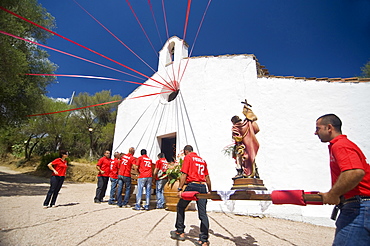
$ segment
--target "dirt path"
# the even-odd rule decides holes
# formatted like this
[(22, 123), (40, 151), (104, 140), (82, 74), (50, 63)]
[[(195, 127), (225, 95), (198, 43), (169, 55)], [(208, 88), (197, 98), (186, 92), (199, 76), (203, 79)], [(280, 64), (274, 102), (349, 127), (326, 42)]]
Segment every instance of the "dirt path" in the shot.
[[(11, 170), (6, 167), (0, 166), (0, 245), (90, 245), (184, 245), (192, 245), (197, 238), (199, 231), (199, 224), (196, 212), (191, 211), (186, 214), (186, 226), (187, 240), (183, 242), (178, 242), (169, 238), (169, 231), (174, 229), (175, 213), (163, 210), (135, 211), (131, 209), (111, 206), (106, 203), (98, 204), (93, 203), (93, 199), (96, 185), (89, 183), (84, 184), (67, 182), (64, 183), (57, 201), (58, 208), (43, 209), (42, 204), (49, 187), (49, 180), (22, 174)], [(271, 218), (255, 218), (223, 213), (214, 213), (209, 214), (210, 224), (210, 241), (212, 245), (280, 245), (331, 245), (335, 229), (303, 223)]]

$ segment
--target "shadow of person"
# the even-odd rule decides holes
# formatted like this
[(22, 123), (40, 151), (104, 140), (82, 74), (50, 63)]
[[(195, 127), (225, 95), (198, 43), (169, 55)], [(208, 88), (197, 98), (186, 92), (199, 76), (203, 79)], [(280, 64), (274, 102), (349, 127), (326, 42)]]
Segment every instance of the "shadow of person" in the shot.
[(76, 202), (72, 202), (72, 203), (63, 204), (59, 204), (58, 207), (68, 206), (72, 206), (80, 204), (81, 203)]
[(31, 175), (19, 174), (11, 174), (3, 172), (0, 172), (0, 196), (30, 196), (45, 195), (49, 189), (49, 184), (48, 179), (44, 178), (29, 176)]
[[(247, 236), (243, 237), (239, 236), (235, 237), (229, 232), (230, 236), (226, 236), (219, 233), (215, 233), (211, 228), (208, 233), (211, 234), (216, 237), (222, 238), (223, 240), (228, 241), (235, 243), (236, 246), (256, 246), (257, 242), (255, 238), (250, 235), (246, 234), (245, 235)], [(191, 229), (189, 231), (186, 235), (188, 240), (189, 240), (194, 243), (196, 241), (198, 241), (199, 237), (200, 230), (199, 226), (191, 225)]]

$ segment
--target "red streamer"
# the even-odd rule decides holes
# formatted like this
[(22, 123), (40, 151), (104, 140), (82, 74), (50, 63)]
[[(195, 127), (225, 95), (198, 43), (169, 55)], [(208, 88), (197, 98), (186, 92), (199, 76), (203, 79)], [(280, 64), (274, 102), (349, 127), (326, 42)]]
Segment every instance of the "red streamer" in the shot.
[(126, 99), (135, 99), (144, 97), (149, 96), (157, 95), (161, 94), (165, 94), (170, 92), (172, 91), (164, 91), (164, 92), (149, 94), (141, 96), (140, 96), (129, 98)]
[(152, 80), (174, 91), (176, 91), (174, 89), (169, 87), (162, 83), (142, 73), (123, 64), (112, 59), (93, 50), (82, 45), (63, 36), (40, 25), (11, 11), (5, 8), (0, 6), (0, 10), (1, 9), (15, 16), (32, 24), (42, 29), (60, 37), (79, 46), (92, 52), (109, 60), (130, 70), (142, 76)]
[(0, 33), (16, 38), (24, 41), (29, 42), (42, 47), (58, 52), (64, 54), (68, 55), (72, 57), (86, 61), (103, 67), (119, 72), (136, 78), (141, 79), (143, 78), (141, 78), (136, 76), (110, 67), (93, 61), (77, 56), (60, 50), (44, 45), (21, 37), (5, 32), (0, 30)]
[[(138, 55), (130, 48), (121, 40), (113, 33), (98, 20), (92, 15), (76, 1), (74, 0), (75, 3), (83, 10), (92, 18), (101, 26), (109, 33), (118, 41), (123, 45), (133, 54), (140, 60), (148, 67), (154, 72), (157, 72), (147, 63)], [(164, 81), (165, 79), (161, 77)]]
[(47, 113), (38, 114), (30, 115), (26, 116), (29, 117), (38, 116), (47, 115), (59, 113), (72, 111), (81, 109), (93, 107), (109, 104), (114, 103), (120, 102), (123, 100), (117, 100), (115, 101), (107, 102), (94, 105), (87, 106), (78, 108), (71, 109), (59, 111)]
[(191, 2), (191, 0), (188, 0), (187, 10), (186, 13), (186, 17), (184, 27), (183, 41), (184, 39), (185, 41), (187, 29), (189, 17)]
[[(27, 117), (40, 116), (44, 115), (48, 115), (53, 114), (66, 112), (78, 110), (87, 108), (99, 106), (114, 103), (120, 102), (123, 100), (117, 100), (115, 101), (107, 102), (93, 105), (87, 106), (71, 109), (59, 111), (46, 113), (30, 115), (27, 115)], [(172, 91), (163, 91), (165, 92), (156, 93), (145, 95), (135, 97), (131, 98), (125, 98), (128, 99), (134, 99), (139, 98), (156, 95), (161, 94), (163, 94), (171, 92)]]
[(26, 74), (24, 75), (41, 76), (50, 76), (65, 77), (82, 78), (95, 79), (110, 80), (115, 81), (119, 81), (136, 84), (153, 87), (158, 88), (162, 88), (157, 86), (132, 81), (124, 80), (123, 80), (111, 78), (103, 77), (94, 76), (76, 75), (55, 74), (54, 74)]
[(162, 0), (162, 7), (164, 18), (165, 25), (166, 29), (167, 41), (169, 38), (168, 26), (167, 22), (166, 13), (164, 4), (164, 0)]
[[(212, 0), (209, 0), (205, 10), (204, 12), (199, 26), (195, 37), (194, 40), (191, 50), (188, 56), (189, 57), (191, 57), (195, 44), (199, 34), (201, 28), (205, 18), (205, 16), (207, 12), (209, 7)], [(179, 81), (180, 83), (183, 77), (189, 61), (189, 58), (188, 58), (185, 65), (183, 72), (180, 78), (179, 77)]]
[(159, 36), (160, 41), (161, 45), (163, 42), (161, 38), (161, 37), (158, 26), (156, 20), (154, 13), (154, 11), (150, 0), (148, 0), (148, 4), (151, 12), (152, 14), (153, 19), (155, 24), (158, 36)]

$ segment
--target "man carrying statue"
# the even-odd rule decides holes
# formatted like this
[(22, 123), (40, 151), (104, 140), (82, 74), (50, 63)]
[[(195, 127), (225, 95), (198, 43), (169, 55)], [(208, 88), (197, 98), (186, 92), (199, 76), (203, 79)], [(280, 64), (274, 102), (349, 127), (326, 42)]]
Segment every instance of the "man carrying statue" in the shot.
[(241, 103), (244, 104), (243, 113), (246, 118), (243, 120), (237, 116), (233, 116), (230, 121), (233, 123), (232, 132), (232, 136), (235, 142), (233, 153), (233, 158), (235, 158), (236, 162), (237, 175), (232, 179), (247, 178), (260, 178), (257, 170), (255, 161), (255, 157), (259, 148), (259, 144), (257, 140), (255, 134), (259, 133), (259, 128), (256, 122), (257, 118), (251, 109), (252, 106), (245, 101)]

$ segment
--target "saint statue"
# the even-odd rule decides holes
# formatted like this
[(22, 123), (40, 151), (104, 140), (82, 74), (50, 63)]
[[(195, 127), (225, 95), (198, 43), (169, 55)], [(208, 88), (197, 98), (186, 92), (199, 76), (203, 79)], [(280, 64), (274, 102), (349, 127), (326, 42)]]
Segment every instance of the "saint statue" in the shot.
[(257, 118), (251, 109), (252, 106), (245, 101), (241, 103), (244, 104), (243, 111), (245, 117), (244, 121), (237, 116), (233, 116), (230, 121), (233, 123), (232, 132), (232, 136), (235, 142), (233, 153), (233, 158), (235, 158), (237, 174), (233, 179), (246, 178), (259, 178), (259, 176), (256, 165), (255, 160), (256, 155), (259, 148), (259, 144), (257, 140), (255, 135), (259, 132), (259, 128), (256, 122)]

